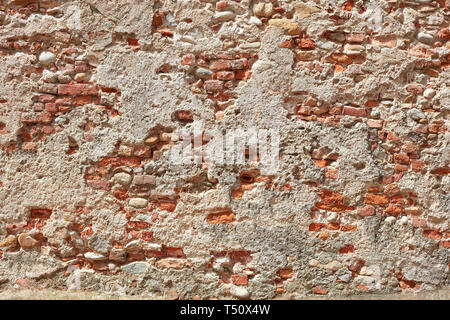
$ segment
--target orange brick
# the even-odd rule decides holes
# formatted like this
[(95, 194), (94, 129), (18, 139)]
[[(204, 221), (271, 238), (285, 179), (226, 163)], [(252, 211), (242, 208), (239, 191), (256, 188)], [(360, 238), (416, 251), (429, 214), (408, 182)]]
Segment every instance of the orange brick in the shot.
[(365, 203), (370, 204), (378, 204), (376, 205), (383, 204), (387, 204), (389, 201), (388, 197), (385, 195), (367, 194), (365, 199)]

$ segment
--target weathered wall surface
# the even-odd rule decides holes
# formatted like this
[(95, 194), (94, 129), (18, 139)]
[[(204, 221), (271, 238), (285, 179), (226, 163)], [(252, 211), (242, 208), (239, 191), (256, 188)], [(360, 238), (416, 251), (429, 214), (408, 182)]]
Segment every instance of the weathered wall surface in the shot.
[[(437, 289), (449, 284), (450, 150), (449, 146), (450, 70), (450, 0), (369, 1), (209, 0), (114, 0), (59, 1), (55, 0), (0, 0), (0, 287), (68, 287), (133, 294), (144, 293), (169, 298), (274, 298), (283, 294), (296, 298), (312, 294), (331, 295)], [(175, 132), (202, 119), (205, 128), (275, 128), (280, 130), (280, 167), (276, 175), (263, 175), (249, 164), (172, 166), (169, 160), (169, 150), (181, 142)]]

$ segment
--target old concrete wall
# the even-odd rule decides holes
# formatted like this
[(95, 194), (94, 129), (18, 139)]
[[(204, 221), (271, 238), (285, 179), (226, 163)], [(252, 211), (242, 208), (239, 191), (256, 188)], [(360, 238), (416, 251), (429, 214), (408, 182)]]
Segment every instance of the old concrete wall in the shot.
[[(227, 0), (90, 0), (68, 1), (46, 0), (0, 0), (0, 287), (75, 288), (128, 294), (141, 293), (168, 298), (273, 298), (281, 296), (332, 295), (438, 289), (449, 284), (450, 150), (449, 146), (450, 70), (450, 0), (350, 0)], [(273, 128), (280, 131), (280, 167), (274, 175), (263, 175), (255, 164), (225, 165), (216, 163), (175, 166), (169, 161), (170, 150), (181, 143), (176, 130), (188, 129), (201, 120), (206, 129)]]

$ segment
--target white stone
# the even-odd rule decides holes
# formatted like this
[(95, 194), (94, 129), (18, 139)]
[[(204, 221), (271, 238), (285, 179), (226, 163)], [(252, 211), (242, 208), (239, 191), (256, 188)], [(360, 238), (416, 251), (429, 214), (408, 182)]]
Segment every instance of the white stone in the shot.
[(153, 243), (149, 243), (145, 244), (145, 246), (146, 251), (147, 250), (156, 251), (160, 251), (162, 248), (161, 244)]
[(385, 220), (385, 222), (390, 223), (394, 223), (396, 220), (396, 218), (391, 216), (389, 218), (388, 216)]
[(87, 260), (95, 261), (99, 261), (106, 260), (106, 257), (104, 255), (97, 253), (92, 252), (88, 252), (84, 254), (84, 255)]
[(46, 65), (55, 62), (56, 58), (55, 54), (54, 54), (50, 52), (42, 52), (39, 57), (39, 60), (41, 63)]
[(241, 299), (245, 299), (249, 298), (250, 294), (248, 290), (246, 288), (242, 287), (232, 287), (230, 291), (230, 292), (233, 296), (238, 298)]
[(256, 16), (261, 17), (267, 17), (267, 18), (271, 16), (273, 12), (273, 4), (269, 2), (267, 3), (263, 3), (262, 2), (255, 4), (253, 7), (253, 12)]
[(319, 261), (315, 259), (311, 259), (309, 262), (309, 265), (314, 267), (318, 267), (320, 264), (320, 262)]
[(421, 111), (415, 108), (408, 110), (407, 114), (411, 119), (416, 120), (424, 119), (425, 118), (425, 114)]
[(368, 267), (364, 266), (363, 266), (360, 271), (360, 275), (366, 276), (370, 276), (374, 274), (374, 271)]
[(423, 92), (423, 96), (428, 99), (432, 99), (436, 94), (436, 91), (435, 90), (431, 88), (428, 88)]
[(356, 55), (360, 54), (365, 51), (365, 47), (361, 45), (347, 44), (344, 47), (344, 53), (350, 55)]
[(235, 14), (233, 12), (229, 11), (225, 11), (221, 12), (217, 12), (214, 16), (213, 18), (215, 21), (222, 22), (223, 22), (231, 20), (235, 17)]
[(430, 43), (434, 42), (434, 39), (432, 35), (423, 32), (419, 32), (421, 33), (418, 33), (417, 38), (420, 42), (426, 43)]
[(399, 223), (403, 225), (407, 223), (408, 222), (408, 218), (405, 216), (403, 216), (399, 221)]
[(258, 18), (254, 16), (252, 16), (251, 18), (250, 16), (249, 23), (251, 24), (258, 25), (256, 26), (261, 26), (263, 24), (261, 20)]
[(139, 251), (142, 247), (142, 241), (140, 240), (135, 240), (130, 242), (125, 246), (125, 250), (126, 248), (127, 252), (130, 252)]
[(128, 174), (124, 172), (121, 172), (114, 175), (113, 180), (114, 183), (117, 183), (123, 186), (127, 186), (131, 183), (132, 179), (131, 175)]
[(339, 270), (342, 266), (342, 264), (338, 261), (334, 261), (336, 260), (332, 261), (323, 267), (326, 268), (324, 269), (335, 271)]
[(129, 205), (136, 208), (145, 208), (148, 204), (148, 200), (141, 198), (131, 198), (129, 201)]

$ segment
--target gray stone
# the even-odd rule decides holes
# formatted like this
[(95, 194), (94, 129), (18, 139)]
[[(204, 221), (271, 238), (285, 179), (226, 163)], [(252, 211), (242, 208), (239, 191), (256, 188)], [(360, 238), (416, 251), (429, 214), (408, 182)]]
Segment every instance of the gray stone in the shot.
[(126, 273), (133, 274), (141, 274), (145, 273), (149, 270), (150, 266), (150, 264), (145, 262), (134, 262), (121, 266), (121, 270)]
[(213, 74), (214, 73), (210, 70), (205, 68), (197, 67), (194, 73), (197, 77), (205, 80), (210, 79)]

